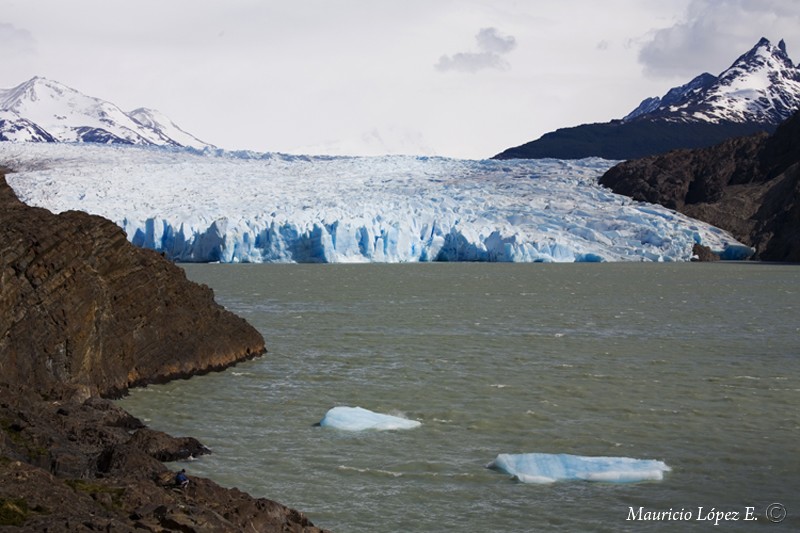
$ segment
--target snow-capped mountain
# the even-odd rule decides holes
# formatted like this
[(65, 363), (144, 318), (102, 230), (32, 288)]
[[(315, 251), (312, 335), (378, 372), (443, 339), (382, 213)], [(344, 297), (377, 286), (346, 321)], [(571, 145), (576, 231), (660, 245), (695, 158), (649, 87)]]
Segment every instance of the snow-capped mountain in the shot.
[(598, 185), (598, 177), (614, 163), (599, 159), (576, 161), (471, 161), (429, 157), (395, 156), (371, 157), (318, 157), (151, 148), (134, 146), (49, 143), (0, 143), (0, 161), (15, 170), (6, 179), (22, 201), (57, 212), (76, 209), (104, 216), (123, 228), (134, 244), (162, 252), (178, 262), (394, 262), (439, 261), (564, 262), (597, 261), (688, 261), (696, 243), (706, 246), (728, 259), (744, 259), (753, 252), (723, 231), (660, 206), (633, 201)]
[(685, 100), (709, 87), (717, 81), (717, 77), (707, 73), (703, 73), (686, 84), (671, 89), (662, 97), (653, 97), (647, 98), (641, 102), (639, 106), (621, 120), (628, 121), (636, 118), (655, 114), (660, 111), (668, 110), (673, 106), (677, 107), (682, 105)]
[(745, 136), (764, 131), (771, 132), (800, 108), (800, 67), (794, 65), (787, 54), (785, 43), (781, 40), (776, 47), (763, 37), (757, 44), (718, 76), (703, 73), (681, 86), (670, 89), (664, 96), (648, 98), (622, 119), (564, 128), (545, 134), (538, 139), (505, 150), (493, 157), (500, 159), (535, 158), (577, 159), (591, 157), (620, 160), (637, 158), (664, 153), (675, 149), (708, 147), (733, 137)]
[(794, 65), (789, 57), (783, 39), (775, 46), (763, 37), (751, 50), (741, 56), (727, 69), (717, 77), (705, 72), (685, 85), (671, 89), (664, 96), (645, 99), (637, 108), (625, 117), (623, 121), (638, 119), (661, 120), (687, 122), (725, 122), (742, 123), (749, 122), (776, 125), (790, 117), (800, 106), (800, 67)]
[(112, 103), (85, 95), (60, 83), (40, 77), (35, 77), (20, 85), (6, 90), (0, 89), (0, 140), (20, 142), (88, 142), (92, 143), (150, 145), (203, 148), (212, 146), (188, 134), (163, 115), (155, 111), (142, 108), (126, 113)]
[[(28, 120), (21, 117), (12, 111), (0, 109), (0, 141), (25, 142), (58, 142), (55, 138), (36, 124)], [(4, 94), (0, 91), (0, 97)]]

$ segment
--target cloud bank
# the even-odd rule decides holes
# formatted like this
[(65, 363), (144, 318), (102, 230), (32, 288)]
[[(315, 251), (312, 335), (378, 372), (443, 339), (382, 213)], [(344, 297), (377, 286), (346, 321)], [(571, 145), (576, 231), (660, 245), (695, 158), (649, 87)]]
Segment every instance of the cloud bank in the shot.
[[(766, 37), (776, 44), (783, 37), (790, 46), (794, 42), (800, 44), (800, 10), (795, 0), (691, 0), (682, 19), (669, 27), (656, 30), (650, 34), (640, 50), (638, 59), (647, 76), (659, 78), (682, 77), (692, 77), (705, 71), (716, 75), (730, 65), (738, 55), (755, 45), (759, 38)], [(763, 35), (764, 28), (769, 28), (772, 35)]]
[(11, 24), (0, 22), (0, 58), (7, 60), (15, 58), (19, 58), (20, 55), (25, 56), (35, 55), (36, 51), (36, 42), (30, 32), (24, 29), (18, 28)]
[(482, 28), (475, 37), (479, 51), (459, 52), (451, 56), (445, 55), (441, 56), (435, 67), (437, 71), (442, 72), (456, 71), (461, 72), (475, 73), (482, 70), (488, 69), (507, 70), (511, 66), (502, 56), (513, 50), (516, 46), (516, 39), (512, 36), (502, 36), (495, 27)]

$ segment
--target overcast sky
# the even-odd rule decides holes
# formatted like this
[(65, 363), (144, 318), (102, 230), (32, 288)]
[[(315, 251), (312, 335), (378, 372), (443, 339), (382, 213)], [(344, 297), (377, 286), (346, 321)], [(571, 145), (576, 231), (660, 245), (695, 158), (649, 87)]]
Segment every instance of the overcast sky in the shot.
[(184, 129), (203, 140), (227, 149), (364, 155), (403, 153), (483, 159), (559, 128), (623, 117), (645, 97), (659, 95), (705, 71), (717, 75), (764, 36), (776, 44), (782, 37), (794, 62), (800, 61), (800, 2), (794, 0), (211, 0), (0, 0), (0, 88), (11, 88), (36, 75), (56, 80), (84, 93), (113, 102), (126, 111), (146, 106), (165, 113)]

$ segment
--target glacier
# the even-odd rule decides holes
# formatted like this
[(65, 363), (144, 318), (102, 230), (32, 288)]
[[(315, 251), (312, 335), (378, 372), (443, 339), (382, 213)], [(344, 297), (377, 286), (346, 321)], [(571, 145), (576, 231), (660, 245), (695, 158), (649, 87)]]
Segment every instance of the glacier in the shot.
[(672, 470), (663, 461), (622, 457), (591, 457), (566, 454), (526, 453), (524, 454), (499, 454), (487, 467), (505, 472), (524, 483), (543, 484), (566, 480), (579, 480), (624, 483), (663, 479), (663, 473)]
[(468, 160), (415, 156), (353, 157), (304, 156), (202, 149), (56, 143), (0, 143), (0, 162), (14, 170), (6, 179), (23, 202), (55, 211), (80, 210), (106, 217), (122, 227), (131, 243), (160, 252), (178, 262), (293, 262), (304, 263), (466, 261), (533, 262), (689, 261), (694, 243), (703, 244), (726, 259), (745, 259), (753, 252), (724, 231), (659, 206), (634, 201), (597, 185), (598, 177), (616, 162), (596, 158), (580, 160)]
[(320, 426), (349, 431), (382, 430), (412, 429), (421, 426), (421, 422), (397, 416), (378, 413), (359, 407), (338, 406), (330, 409), (319, 423)]

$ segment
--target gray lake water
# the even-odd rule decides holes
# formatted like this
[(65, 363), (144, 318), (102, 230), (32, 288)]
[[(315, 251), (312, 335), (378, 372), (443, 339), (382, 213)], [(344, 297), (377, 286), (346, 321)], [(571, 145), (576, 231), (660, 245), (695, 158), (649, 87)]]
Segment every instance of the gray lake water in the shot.
[[(318, 525), (339, 532), (464, 532), (747, 530), (800, 531), (800, 266), (739, 263), (642, 264), (456, 264), (268, 265), (185, 265), (189, 278), (212, 286), (218, 301), (256, 326), (266, 338), (269, 354), (220, 373), (135, 390), (119, 403), (156, 429), (199, 438), (215, 453), (176, 467), (302, 510)], [(498, 453), (562, 453), (664, 460), (672, 469), (661, 481), (626, 484), (575, 481), (543, 485), (524, 484), (486, 466)], [(336, 405), (358, 406), (422, 421), (420, 428), (402, 431), (351, 433), (313, 426)], [(649, 521), (627, 520), (642, 507), (642, 514), (673, 511), (672, 520)], [(703, 520), (712, 510), (730, 513), (726, 520)], [(788, 514), (781, 524), (772, 524), (781, 514), (780, 502)]]

